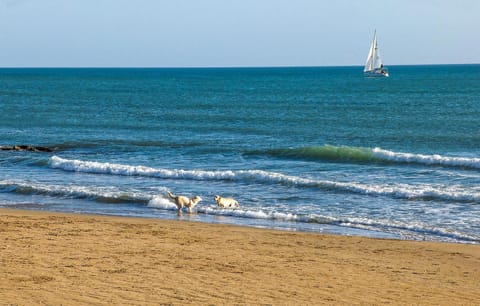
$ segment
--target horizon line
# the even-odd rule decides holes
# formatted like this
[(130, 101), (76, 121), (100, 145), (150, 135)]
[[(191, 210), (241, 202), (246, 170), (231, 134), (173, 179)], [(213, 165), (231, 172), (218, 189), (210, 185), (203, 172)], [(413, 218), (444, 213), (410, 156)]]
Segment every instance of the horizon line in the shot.
[[(294, 68), (349, 68), (364, 67), (364, 65), (329, 65), (325, 66), (295, 65), (279, 65), (277, 66), (1, 66), (0, 69), (251, 69)], [(452, 63), (430, 64), (399, 64), (387, 65), (384, 67), (398, 67), (421, 66), (451, 66), (474, 65), (480, 65), (480, 61), (479, 63)]]

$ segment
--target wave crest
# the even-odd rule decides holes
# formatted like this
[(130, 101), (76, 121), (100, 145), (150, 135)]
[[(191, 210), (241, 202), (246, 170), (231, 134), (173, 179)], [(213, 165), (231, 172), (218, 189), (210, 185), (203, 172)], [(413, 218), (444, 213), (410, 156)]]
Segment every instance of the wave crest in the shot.
[(449, 156), (445, 156), (437, 154), (422, 154), (398, 152), (382, 149), (377, 147), (372, 149), (368, 148), (341, 146), (323, 145), (325, 146), (317, 146), (298, 148), (276, 149), (264, 151), (256, 151), (248, 153), (250, 154), (266, 154), (274, 157), (300, 159), (338, 162), (375, 163), (420, 164), (418, 165), (433, 166), (456, 167), (476, 169), (480, 169), (480, 158), (476, 158)]
[(430, 155), (422, 154), (405, 153), (401, 152), (397, 152), (386, 150), (379, 148), (373, 148), (372, 151), (375, 158), (392, 162), (401, 163), (412, 163), (426, 165), (431, 165), (453, 167), (462, 167), (467, 168), (480, 169), (480, 158), (454, 157), (448, 156), (444, 156), (437, 154)]
[(277, 157), (317, 160), (336, 161), (343, 161), (366, 162), (370, 161), (374, 159), (373, 153), (371, 149), (354, 147), (325, 145), (323, 146), (316, 146), (297, 148), (278, 149), (268, 150), (264, 152), (255, 151), (250, 154), (259, 154), (265, 153), (272, 156)]

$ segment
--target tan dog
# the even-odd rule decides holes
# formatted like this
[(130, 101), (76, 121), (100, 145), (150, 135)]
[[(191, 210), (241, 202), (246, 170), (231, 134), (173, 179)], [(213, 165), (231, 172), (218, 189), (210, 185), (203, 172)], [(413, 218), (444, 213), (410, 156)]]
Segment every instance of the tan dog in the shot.
[(196, 196), (192, 198), (189, 198), (185, 196), (176, 196), (171, 193), (172, 192), (167, 191), (168, 195), (171, 199), (175, 201), (175, 203), (177, 206), (179, 212), (183, 207), (187, 207), (189, 212), (193, 211), (191, 210), (203, 199), (199, 196)]
[(239, 205), (237, 201), (232, 198), (225, 198), (218, 195), (215, 195), (214, 199), (217, 203), (218, 208), (219, 207), (226, 208), (232, 208), (239, 207)]

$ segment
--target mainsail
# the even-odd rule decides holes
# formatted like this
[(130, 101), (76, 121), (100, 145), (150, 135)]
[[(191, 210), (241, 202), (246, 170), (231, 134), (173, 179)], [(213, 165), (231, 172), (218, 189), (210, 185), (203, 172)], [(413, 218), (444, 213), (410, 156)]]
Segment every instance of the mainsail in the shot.
[(380, 52), (378, 48), (377, 43), (376, 30), (374, 33), (373, 39), (367, 58), (364, 69), (364, 72), (369, 73), (379, 74), (384, 76), (388, 76), (388, 72), (384, 69), (383, 68), (382, 60), (381, 59)]

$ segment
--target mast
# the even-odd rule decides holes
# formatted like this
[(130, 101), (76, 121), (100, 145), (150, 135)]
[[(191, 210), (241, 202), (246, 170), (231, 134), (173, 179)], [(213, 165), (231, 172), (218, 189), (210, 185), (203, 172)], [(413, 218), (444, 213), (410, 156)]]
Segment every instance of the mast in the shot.
[(373, 69), (378, 68), (377, 65), (378, 49), (376, 33), (376, 29), (375, 28), (373, 41), (372, 43), (374, 50), (372, 56), (372, 64), (370, 68), (372, 68), (369, 70), (375, 70)]
[(381, 68), (382, 64), (382, 62), (380, 52), (378, 48), (378, 45), (376, 37), (376, 29), (375, 32), (375, 53), (373, 63), (373, 69), (376, 69)]

